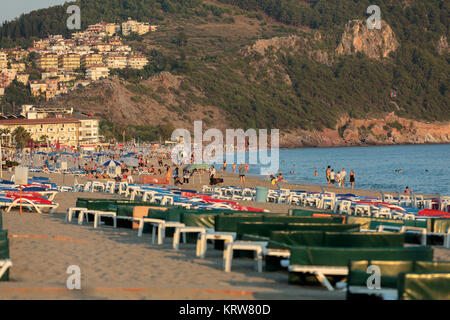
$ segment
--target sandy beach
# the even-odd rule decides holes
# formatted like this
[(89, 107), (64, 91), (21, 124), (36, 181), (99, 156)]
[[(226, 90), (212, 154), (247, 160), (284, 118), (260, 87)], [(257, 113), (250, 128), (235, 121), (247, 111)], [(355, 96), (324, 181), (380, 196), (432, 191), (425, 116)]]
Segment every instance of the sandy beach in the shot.
[[(162, 246), (151, 245), (151, 235), (145, 234), (139, 239), (136, 231), (105, 226), (95, 229), (90, 225), (67, 224), (64, 220), (66, 209), (75, 205), (77, 197), (102, 198), (119, 197), (110, 194), (86, 193), (59, 193), (55, 200), (61, 206), (52, 214), (43, 214), (25, 213), (21, 215), (17, 212), (3, 213), (3, 228), (8, 230), (10, 238), (10, 256), (14, 265), (10, 272), (11, 281), (0, 283), (0, 299), (202, 299), (345, 299), (345, 292), (340, 291), (330, 292), (319, 286), (309, 287), (289, 285), (287, 272), (268, 272), (258, 273), (253, 270), (254, 262), (250, 259), (234, 259), (232, 272), (226, 274), (222, 268), (222, 252), (210, 249), (205, 259), (195, 258), (195, 246), (191, 244), (182, 244), (179, 251), (172, 250), (170, 237)], [(68, 277), (67, 268), (72, 265), (80, 266), (82, 290), (67, 290), (66, 283)], [(285, 212), (293, 206), (250, 202), (239, 202), (246, 205), (268, 209), (272, 212)], [(74, 176), (50, 175), (51, 180), (59, 184), (73, 185)], [(450, 261), (450, 249), (435, 248), (435, 260)], [(304, 186), (283, 184), (282, 187), (299, 190), (320, 191), (321, 186)], [(269, 183), (256, 178), (249, 178), (246, 184), (253, 186), (269, 186)], [(238, 178), (229, 174), (224, 175), (226, 185), (239, 185)], [(186, 189), (199, 190), (203, 184), (196, 182), (182, 187)], [(379, 195), (375, 192), (357, 190), (356, 194)], [(77, 177), (77, 181), (82, 182), (87, 178)], [(206, 174), (201, 180), (207, 182)], [(9, 178), (7, 172), (3, 178)], [(325, 190), (333, 191), (332, 187)]]

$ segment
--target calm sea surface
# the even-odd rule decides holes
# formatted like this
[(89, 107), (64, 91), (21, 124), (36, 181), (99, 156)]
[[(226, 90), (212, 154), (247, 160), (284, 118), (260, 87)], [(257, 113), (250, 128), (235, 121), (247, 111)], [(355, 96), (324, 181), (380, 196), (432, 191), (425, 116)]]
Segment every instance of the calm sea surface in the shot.
[[(280, 167), (286, 180), (293, 183), (326, 185), (325, 171), (328, 165), (337, 172), (345, 168), (347, 172), (347, 185), (349, 171), (354, 169), (356, 176), (356, 182), (355, 187), (359, 189), (393, 191), (403, 191), (407, 186), (416, 193), (450, 195), (450, 145), (413, 145), (411, 146), (385, 146), (363, 147), (287, 149), (280, 150)], [(260, 171), (258, 166), (252, 165), (248, 174), (259, 175)], [(316, 169), (319, 174), (318, 178), (313, 175)], [(395, 171), (399, 169), (403, 170), (400, 174)], [(295, 170), (295, 174), (288, 173)]]

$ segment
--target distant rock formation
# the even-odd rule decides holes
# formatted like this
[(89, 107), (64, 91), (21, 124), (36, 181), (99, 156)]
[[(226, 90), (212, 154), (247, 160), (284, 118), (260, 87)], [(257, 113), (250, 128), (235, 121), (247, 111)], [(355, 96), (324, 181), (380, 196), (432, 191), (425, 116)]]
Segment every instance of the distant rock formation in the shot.
[(364, 54), (370, 58), (380, 60), (383, 58), (387, 58), (391, 52), (394, 52), (398, 49), (399, 45), (391, 28), (385, 21), (381, 21), (381, 30), (375, 29), (369, 30), (365, 21), (357, 20), (352, 20), (345, 26), (345, 30), (342, 36), (341, 41), (336, 49), (337, 55), (352, 55), (359, 52)]
[(441, 55), (449, 53), (450, 50), (449, 50), (447, 38), (446, 36), (442, 36), (436, 44), (436, 48), (437, 52)]
[(321, 131), (316, 130), (310, 131), (299, 130), (290, 132), (281, 136), (280, 142), (280, 146), (289, 148), (315, 146), (319, 147), (340, 146), (377, 145), (416, 144), (450, 143), (450, 122), (434, 122), (432, 123), (407, 119), (398, 117), (393, 113), (389, 113), (378, 119), (355, 119), (347, 117), (343, 117), (335, 129), (325, 129)]

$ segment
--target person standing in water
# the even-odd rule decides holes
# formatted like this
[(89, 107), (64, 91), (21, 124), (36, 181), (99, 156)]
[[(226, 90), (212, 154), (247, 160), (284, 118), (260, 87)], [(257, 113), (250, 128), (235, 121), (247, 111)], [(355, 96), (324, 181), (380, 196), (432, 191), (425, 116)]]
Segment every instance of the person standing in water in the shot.
[(354, 188), (355, 178), (355, 174), (353, 170), (351, 170), (349, 177), (351, 185), (351, 189), (353, 190)]
[(336, 176), (336, 181), (338, 184), (339, 189), (341, 186), (341, 172), (338, 172)]
[(330, 184), (334, 186), (335, 182), (336, 175), (334, 171), (334, 169), (332, 169), (330, 173), (329, 180), (330, 178)]
[(347, 171), (346, 173), (345, 168), (343, 168), (341, 172), (341, 178), (342, 188), (345, 188), (346, 179), (347, 175)]
[(326, 171), (326, 174), (327, 184), (330, 185), (330, 180), (331, 168), (329, 165)]

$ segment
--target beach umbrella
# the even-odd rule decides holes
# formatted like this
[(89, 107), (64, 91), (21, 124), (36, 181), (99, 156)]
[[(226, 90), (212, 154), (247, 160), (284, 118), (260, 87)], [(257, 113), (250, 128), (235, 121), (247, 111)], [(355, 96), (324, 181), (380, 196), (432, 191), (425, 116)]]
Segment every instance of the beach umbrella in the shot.
[(118, 166), (122, 165), (118, 162), (113, 160), (110, 160), (106, 161), (106, 162), (102, 164), (102, 166), (111, 167)]
[(130, 157), (125, 157), (127, 158), (119, 159), (129, 167), (137, 167), (139, 166), (139, 162), (138, 159)]
[(135, 155), (137, 153), (131, 152), (126, 154), (122, 157), (127, 158)]

